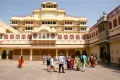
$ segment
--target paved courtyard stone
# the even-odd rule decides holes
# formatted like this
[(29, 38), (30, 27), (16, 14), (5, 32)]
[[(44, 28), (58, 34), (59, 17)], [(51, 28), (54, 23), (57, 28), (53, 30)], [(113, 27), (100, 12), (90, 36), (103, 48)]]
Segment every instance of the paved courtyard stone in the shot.
[(85, 72), (73, 70), (67, 70), (66, 68), (66, 64), (64, 65), (65, 67), (65, 73), (58, 73), (58, 65), (56, 60), (55, 64), (55, 67), (57, 71), (57, 72), (49, 72), (45, 69), (47, 69), (46, 65), (44, 65), (43, 66), (42, 61), (25, 61), (22, 68), (17, 68), (18, 62), (16, 61), (4, 60), (0, 60), (0, 80), (120, 80), (120, 71), (117, 67), (117, 65), (106, 66), (105, 64), (98, 64), (95, 68), (87, 67), (86, 68)]

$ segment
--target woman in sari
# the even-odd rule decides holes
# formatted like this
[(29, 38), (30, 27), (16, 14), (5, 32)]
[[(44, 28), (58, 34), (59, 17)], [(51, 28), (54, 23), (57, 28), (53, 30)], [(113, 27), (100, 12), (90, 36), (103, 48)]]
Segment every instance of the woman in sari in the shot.
[(94, 57), (93, 56), (91, 66), (94, 67), (96, 66), (96, 58)]
[(71, 69), (74, 69), (74, 58), (71, 57), (70, 59)]
[(20, 68), (21, 68), (23, 63), (24, 63), (23, 56), (21, 56), (18, 60), (19, 65), (17, 66)]
[(71, 67), (70, 58), (68, 56), (67, 63), (67, 69), (71, 69)]

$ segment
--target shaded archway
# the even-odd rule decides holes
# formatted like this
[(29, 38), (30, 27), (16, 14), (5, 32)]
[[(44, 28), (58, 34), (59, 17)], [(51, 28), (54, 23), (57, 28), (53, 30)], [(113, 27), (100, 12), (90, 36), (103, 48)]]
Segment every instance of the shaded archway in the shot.
[(104, 61), (106, 57), (105, 47), (103, 45), (100, 49), (100, 58)]
[(82, 56), (84, 54), (86, 57), (87, 55), (87, 54), (86, 50), (83, 50), (82, 52)]
[(7, 58), (7, 54), (5, 49), (4, 51), (3, 49), (2, 56), (1, 55), (2, 59), (6, 59)]
[(81, 55), (79, 50), (76, 51), (76, 56), (79, 56), (80, 58)]
[(8, 59), (13, 59), (13, 52), (14, 51), (10, 50), (8, 55)]

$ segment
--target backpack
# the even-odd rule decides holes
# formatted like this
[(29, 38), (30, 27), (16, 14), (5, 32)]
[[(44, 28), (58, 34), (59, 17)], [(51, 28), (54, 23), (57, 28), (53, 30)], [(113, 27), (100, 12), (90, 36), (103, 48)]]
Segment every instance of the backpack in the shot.
[(84, 63), (84, 59), (82, 55), (81, 60), (81, 62)]

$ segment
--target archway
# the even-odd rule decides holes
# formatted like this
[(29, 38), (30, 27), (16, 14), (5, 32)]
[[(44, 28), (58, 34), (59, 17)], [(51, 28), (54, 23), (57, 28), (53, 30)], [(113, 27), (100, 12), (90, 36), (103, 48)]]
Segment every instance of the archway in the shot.
[(6, 59), (7, 58), (7, 54), (5, 49), (4, 51), (3, 49), (2, 56), (1, 55), (2, 59)]
[(13, 59), (13, 51), (11, 49), (9, 52), (8, 59)]
[(103, 45), (100, 49), (100, 57), (103, 61), (106, 57), (105, 47)]
[(79, 56), (80, 58), (81, 55), (79, 50), (76, 51), (76, 56)]
[(86, 57), (87, 55), (87, 54), (86, 50), (83, 50), (82, 52), (82, 56), (84, 54)]

